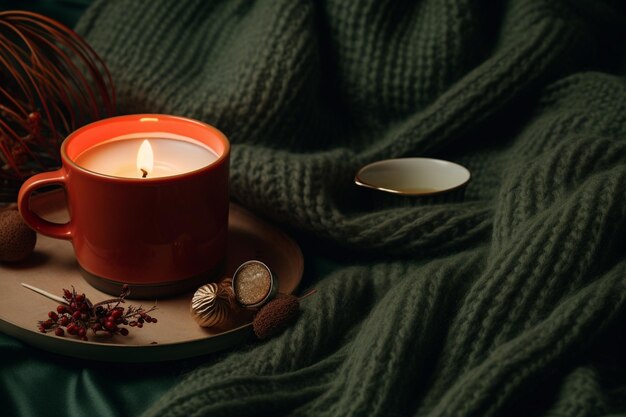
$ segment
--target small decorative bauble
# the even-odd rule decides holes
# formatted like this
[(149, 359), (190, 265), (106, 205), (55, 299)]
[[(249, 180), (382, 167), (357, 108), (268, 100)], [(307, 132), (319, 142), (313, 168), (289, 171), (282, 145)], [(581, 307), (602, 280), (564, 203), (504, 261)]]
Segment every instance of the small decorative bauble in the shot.
[(190, 310), (196, 322), (203, 327), (211, 327), (218, 326), (226, 322), (229, 316), (231, 308), (232, 293), (229, 287), (218, 283), (209, 283), (199, 288), (195, 293), (192, 299)]
[(20, 214), (17, 210), (8, 209), (10, 210), (0, 211), (0, 262), (19, 262), (24, 260), (30, 256), (35, 246), (37, 237), (35, 232), (24, 223)]
[(280, 294), (262, 307), (256, 315), (253, 321), (253, 329), (256, 336), (260, 339), (267, 339), (280, 333), (294, 321), (298, 317), (299, 311), (299, 298), (293, 295), (284, 294)]
[(262, 262), (256, 260), (252, 260), (246, 262), (239, 266), (233, 275), (232, 282), (232, 286), (236, 301), (241, 307), (255, 309), (261, 307), (269, 301), (276, 295), (278, 288), (278, 281), (276, 276), (267, 265)]

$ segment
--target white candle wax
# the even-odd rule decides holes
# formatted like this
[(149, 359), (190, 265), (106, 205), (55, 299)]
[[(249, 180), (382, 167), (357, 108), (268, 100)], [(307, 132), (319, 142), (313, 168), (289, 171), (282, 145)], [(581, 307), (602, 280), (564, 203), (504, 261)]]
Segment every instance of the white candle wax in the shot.
[(148, 173), (147, 178), (156, 178), (177, 175), (197, 170), (213, 163), (218, 157), (212, 149), (198, 141), (181, 136), (165, 133), (135, 134), (110, 139), (84, 151), (74, 159), (76, 164), (90, 171), (110, 176), (130, 178), (143, 178), (143, 173), (137, 166), (138, 152), (143, 142), (147, 139), (153, 152), (154, 165)]

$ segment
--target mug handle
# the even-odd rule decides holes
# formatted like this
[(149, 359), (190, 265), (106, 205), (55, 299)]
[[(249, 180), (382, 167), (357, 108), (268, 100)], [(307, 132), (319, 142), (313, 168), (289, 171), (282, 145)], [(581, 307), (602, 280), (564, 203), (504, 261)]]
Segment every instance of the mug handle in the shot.
[(52, 185), (60, 185), (65, 187), (66, 183), (66, 174), (63, 168), (55, 171), (40, 173), (33, 176), (26, 180), (20, 189), (18, 196), (18, 208), (25, 222), (32, 228), (39, 233), (54, 238), (70, 240), (72, 237), (70, 222), (63, 224), (55, 223), (45, 220), (31, 210), (30, 205), (30, 199), (32, 192), (42, 187)]

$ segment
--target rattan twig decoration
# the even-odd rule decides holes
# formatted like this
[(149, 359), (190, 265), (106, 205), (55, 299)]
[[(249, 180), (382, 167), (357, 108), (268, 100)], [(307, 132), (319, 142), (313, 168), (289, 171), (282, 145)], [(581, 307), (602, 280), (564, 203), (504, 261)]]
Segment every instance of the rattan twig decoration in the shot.
[(104, 62), (79, 35), (57, 21), (38, 14), (24, 11), (0, 11), (0, 201), (13, 200), (21, 183), (34, 173), (52, 169), (60, 165), (59, 148), (64, 137), (82, 124), (115, 114), (115, 95), (111, 76)]

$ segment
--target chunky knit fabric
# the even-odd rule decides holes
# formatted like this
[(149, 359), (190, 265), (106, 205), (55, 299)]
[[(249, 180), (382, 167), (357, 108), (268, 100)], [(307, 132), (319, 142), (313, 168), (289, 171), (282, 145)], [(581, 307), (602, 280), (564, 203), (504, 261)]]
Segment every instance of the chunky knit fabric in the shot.
[[(238, 347), (223, 355), (211, 356), (145, 413), (149, 416), (232, 416), (255, 415), (352, 416), (492, 416), (497, 415), (592, 416), (626, 412), (625, 330), (626, 316), (626, 264), (623, 247), (626, 228), (626, 150), (625, 11), (620, 1), (513, 0), (500, 2), (458, 0), (388, 1), (325, 0), (211, 1), (96, 1), (77, 28), (106, 60), (116, 80), (122, 112), (164, 112), (201, 119), (222, 129), (232, 141), (232, 198), (302, 237), (307, 261), (305, 285), (317, 287), (317, 294), (303, 301), (300, 319), (278, 338)], [(427, 205), (385, 202), (353, 185), (354, 174), (361, 165), (380, 159), (429, 155), (465, 164), (474, 174), (464, 202)]]

